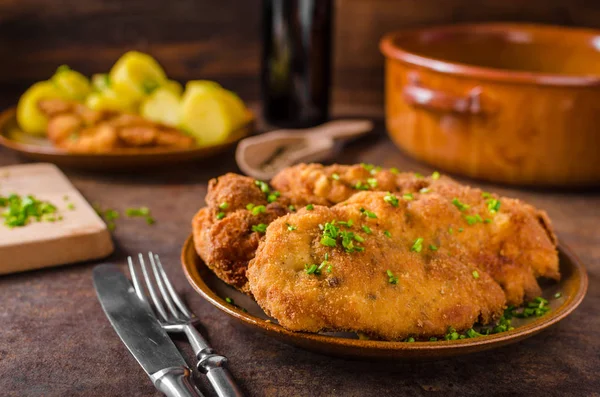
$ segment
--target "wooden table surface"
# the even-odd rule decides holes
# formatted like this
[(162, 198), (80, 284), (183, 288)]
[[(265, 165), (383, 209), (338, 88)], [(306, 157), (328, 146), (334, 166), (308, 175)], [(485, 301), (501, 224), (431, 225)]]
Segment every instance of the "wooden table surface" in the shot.
[[(415, 363), (386, 363), (351, 361), (314, 354), (277, 342), (238, 325), (198, 296), (187, 283), (179, 263), (180, 248), (190, 232), (190, 219), (203, 204), (208, 180), (225, 172), (238, 170), (231, 152), (211, 160), (143, 173), (96, 173), (64, 170), (74, 184), (90, 202), (119, 210), (144, 205), (149, 206), (158, 222), (150, 227), (141, 219), (119, 219), (114, 234), (117, 249), (109, 260), (122, 266), (127, 255), (151, 250), (160, 254), (177, 289), (183, 292), (191, 307), (202, 319), (206, 335), (215, 349), (231, 359), (230, 370), (249, 396), (418, 396), (431, 394), (448, 396), (483, 395), (502, 395), (585, 396), (600, 395), (600, 314), (600, 192), (566, 192), (519, 190), (467, 181), (505, 195), (518, 197), (548, 211), (561, 241), (570, 246), (587, 266), (590, 278), (589, 293), (579, 309), (559, 324), (540, 334), (520, 343), (500, 349), (444, 361)], [(0, 277), (0, 394), (4, 396), (143, 396), (158, 395), (146, 376), (118, 338), (101, 309), (92, 286), (91, 272), (95, 262)], [(385, 135), (383, 126), (379, 123), (377, 135), (352, 143), (336, 160), (341, 163), (367, 162), (427, 173), (433, 170), (414, 161), (395, 148)], [(0, 167), (25, 161), (5, 149), (0, 149)], [(190, 350), (184, 343), (178, 342), (189, 360), (193, 358)], [(206, 395), (212, 395), (204, 380), (199, 381)]]

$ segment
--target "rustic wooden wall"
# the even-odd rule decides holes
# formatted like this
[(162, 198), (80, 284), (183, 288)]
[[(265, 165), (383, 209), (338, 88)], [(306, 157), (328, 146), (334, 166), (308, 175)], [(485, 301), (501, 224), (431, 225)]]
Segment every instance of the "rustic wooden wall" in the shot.
[[(261, 0), (2, 0), (0, 4), (0, 89), (3, 107), (15, 100), (20, 90), (35, 80), (47, 78), (59, 64), (65, 63), (87, 74), (108, 69), (117, 57), (127, 49), (137, 49), (154, 54), (165, 66), (170, 75), (178, 79), (203, 78), (218, 79), (250, 101), (259, 97), (257, 80), (260, 48), (259, 36)], [(359, 103), (365, 112), (380, 111), (382, 100), (382, 59), (377, 48), (378, 39), (385, 32), (405, 27), (444, 23), (502, 20), (539, 22), (600, 28), (600, 1), (585, 0), (336, 0), (334, 75), (334, 101), (339, 109)]]

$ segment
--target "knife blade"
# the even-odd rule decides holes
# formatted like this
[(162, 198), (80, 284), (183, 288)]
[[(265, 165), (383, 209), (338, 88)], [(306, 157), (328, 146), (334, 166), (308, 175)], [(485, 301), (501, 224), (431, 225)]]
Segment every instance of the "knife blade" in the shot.
[(190, 381), (191, 372), (177, 348), (163, 329), (148, 304), (138, 298), (131, 283), (116, 265), (109, 264), (97, 265), (93, 270), (93, 282), (98, 298), (105, 313), (114, 329), (129, 351), (143, 368), (153, 382), (156, 388), (170, 397), (202, 397), (202, 395)]

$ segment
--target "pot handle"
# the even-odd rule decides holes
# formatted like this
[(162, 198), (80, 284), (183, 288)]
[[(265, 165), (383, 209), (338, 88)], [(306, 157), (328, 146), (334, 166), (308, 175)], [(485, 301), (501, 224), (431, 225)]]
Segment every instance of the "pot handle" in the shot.
[(482, 91), (480, 87), (475, 87), (465, 96), (459, 96), (430, 88), (421, 85), (417, 76), (413, 74), (409, 76), (409, 83), (403, 88), (403, 96), (405, 101), (411, 105), (425, 108), (431, 110), (464, 114), (476, 115), (484, 113), (481, 104), (481, 93)]

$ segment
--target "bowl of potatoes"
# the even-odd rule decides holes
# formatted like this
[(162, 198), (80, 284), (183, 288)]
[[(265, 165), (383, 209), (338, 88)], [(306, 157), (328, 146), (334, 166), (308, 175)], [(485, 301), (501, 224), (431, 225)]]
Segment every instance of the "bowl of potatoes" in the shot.
[(0, 144), (36, 160), (52, 162), (60, 165), (83, 168), (101, 168), (145, 167), (205, 158), (227, 149), (253, 131), (255, 117), (237, 94), (210, 80), (191, 80), (183, 85), (176, 81), (169, 79), (161, 65), (150, 55), (131, 50), (120, 57), (108, 73), (94, 74), (89, 78), (65, 65), (60, 66), (48, 80), (37, 82), (22, 94), (17, 106), (0, 113)]

